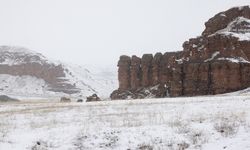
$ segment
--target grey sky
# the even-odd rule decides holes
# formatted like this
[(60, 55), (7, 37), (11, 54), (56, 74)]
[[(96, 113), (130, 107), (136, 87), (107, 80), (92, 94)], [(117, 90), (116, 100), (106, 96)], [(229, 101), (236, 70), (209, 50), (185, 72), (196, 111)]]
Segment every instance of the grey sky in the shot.
[(249, 0), (155, 0), (0, 0), (0, 45), (12, 45), (23, 46), (41, 53), (51, 58), (84, 65), (90, 64), (107, 66), (108, 65), (116, 65), (119, 56), (123, 54), (131, 55), (135, 54), (140, 56), (144, 53), (151, 53), (181, 50), (183, 42), (189, 38), (198, 36), (204, 30), (204, 22), (217, 13), (235, 6), (250, 5)]

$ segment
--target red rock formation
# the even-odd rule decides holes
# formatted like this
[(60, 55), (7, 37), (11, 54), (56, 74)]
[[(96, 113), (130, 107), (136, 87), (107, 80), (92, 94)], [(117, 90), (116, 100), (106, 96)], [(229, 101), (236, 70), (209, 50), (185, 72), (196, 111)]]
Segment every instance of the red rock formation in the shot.
[[(250, 10), (249, 6), (244, 6), (230, 9), (224, 12), (218, 14), (205, 23), (206, 28), (200, 37), (190, 39), (183, 44), (183, 51), (179, 52), (170, 52), (163, 55), (160, 53), (155, 54), (155, 56), (148, 54), (143, 55), (141, 60), (137, 57), (132, 58), (132, 62), (131, 67), (128, 63), (130, 59), (124, 62), (124, 58), (119, 60), (126, 65), (119, 65), (119, 80), (120, 86), (119, 90), (114, 91), (111, 96), (112, 99), (125, 99), (130, 97), (133, 98), (145, 98), (151, 96), (155, 97), (176, 96), (189, 96), (213, 94), (225, 93), (243, 89), (250, 86)], [(131, 76), (131, 87), (128, 85), (130, 78)], [(129, 68), (131, 68), (131, 73), (129, 72)], [(127, 71), (120, 71), (125, 69)]]
[(119, 69), (118, 72), (119, 88), (119, 90), (126, 90), (131, 88), (130, 81), (130, 74), (131, 58), (128, 56), (121, 56), (119, 61), (118, 64)]
[(140, 63), (141, 65), (141, 59), (138, 57), (134, 55), (133, 57), (132, 55), (131, 64), (130, 72), (131, 76), (131, 89), (134, 90), (140, 87), (141, 85), (141, 68)]
[(143, 87), (147, 87), (151, 85), (152, 83), (152, 78), (153, 74), (152, 69), (152, 65), (153, 55), (151, 54), (144, 54), (142, 57), (141, 63), (142, 71), (142, 85)]
[(161, 67), (160, 65), (162, 57), (162, 54), (161, 53), (157, 53), (157, 55), (156, 53), (153, 59), (152, 66), (152, 85), (154, 86), (159, 84), (160, 82), (160, 67)]
[(228, 10), (227, 11), (216, 14), (213, 18), (209, 19), (205, 24), (206, 28), (203, 32), (202, 35), (206, 36), (215, 33), (215, 32), (220, 30), (226, 28), (228, 24), (232, 22), (235, 18), (239, 17), (250, 18), (250, 11), (249, 6), (243, 6), (241, 7), (235, 7)]

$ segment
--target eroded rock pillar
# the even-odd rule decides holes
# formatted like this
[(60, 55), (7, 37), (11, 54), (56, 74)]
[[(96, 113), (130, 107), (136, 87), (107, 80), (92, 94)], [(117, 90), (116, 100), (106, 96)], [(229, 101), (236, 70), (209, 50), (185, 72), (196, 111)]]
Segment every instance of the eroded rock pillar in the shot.
[(151, 54), (144, 54), (141, 61), (142, 69), (142, 85), (143, 87), (147, 87), (151, 85), (152, 83), (152, 65), (153, 55)]
[(131, 62), (131, 66), (130, 70), (131, 74), (131, 78), (130, 83), (131, 81), (130, 85), (131, 83), (131, 89), (134, 90), (140, 87), (141, 83), (141, 78), (142, 74), (141, 69), (141, 59), (138, 57), (134, 55), (135, 56), (132, 56)]
[(130, 70), (131, 62), (131, 58), (128, 56), (122, 55), (124, 56), (121, 56), (119, 61), (118, 64), (119, 69), (118, 70), (118, 74), (119, 86), (119, 90), (123, 91), (126, 90), (130, 89), (131, 85), (130, 84)]

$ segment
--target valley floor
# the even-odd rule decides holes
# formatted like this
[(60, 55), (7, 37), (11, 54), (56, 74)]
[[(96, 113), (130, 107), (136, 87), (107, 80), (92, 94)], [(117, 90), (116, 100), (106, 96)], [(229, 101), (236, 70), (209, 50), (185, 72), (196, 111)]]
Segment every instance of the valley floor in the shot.
[(3, 150), (92, 150), (104, 150), (108, 149), (129, 150), (141, 149), (172, 150), (198, 149), (211, 150), (250, 150), (250, 96), (230, 96), (218, 96), (204, 97), (182, 98), (151, 99), (145, 100), (92, 102), (94, 103), (66, 103), (48, 102), (0, 103), (0, 149)]

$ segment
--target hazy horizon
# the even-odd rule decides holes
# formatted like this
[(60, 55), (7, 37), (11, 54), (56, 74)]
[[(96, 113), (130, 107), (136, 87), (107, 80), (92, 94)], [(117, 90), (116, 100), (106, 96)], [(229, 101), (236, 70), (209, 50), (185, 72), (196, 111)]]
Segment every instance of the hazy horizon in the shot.
[(152, 53), (182, 50), (182, 43), (190, 38), (198, 36), (205, 28), (204, 23), (216, 14), (235, 6), (249, 5), (249, 1), (245, 0), (227, 0), (219, 1), (215, 0), (207, 1), (195, 0), (185, 1), (177, 0), (173, 1), (159, 0), (128, 0), (124, 1), (118, 0), (93, 0), (89, 1), (85, 0), (0, 0), (0, 17), (2, 22), (0, 25), (0, 45), (22, 46), (41, 53), (50, 58), (81, 65), (112, 66), (116, 66), (118, 60), (120, 55), (136, 55), (140, 56), (145, 53)]

